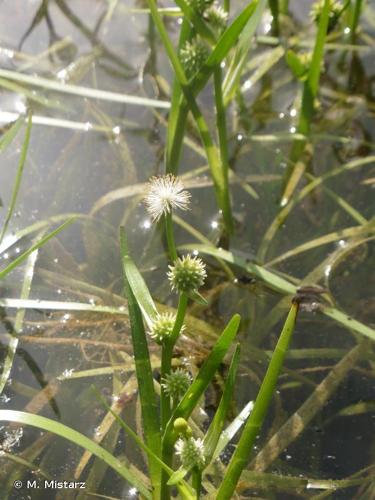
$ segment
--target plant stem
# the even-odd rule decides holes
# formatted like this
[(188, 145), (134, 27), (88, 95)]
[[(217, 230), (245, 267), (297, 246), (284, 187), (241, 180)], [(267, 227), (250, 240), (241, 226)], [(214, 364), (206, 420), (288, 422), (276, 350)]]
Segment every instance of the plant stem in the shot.
[(354, 11), (352, 16), (350, 29), (351, 31), (351, 44), (355, 44), (356, 33), (360, 16), (362, 4), (362, 0), (355, 0)]
[(200, 500), (200, 495), (202, 479), (202, 474), (201, 470), (196, 467), (194, 467), (192, 471), (192, 483), (193, 487), (196, 491), (196, 500)]
[(213, 180), (218, 206), (222, 210), (224, 222), (228, 233), (232, 233), (233, 229), (233, 225), (228, 187), (225, 182), (217, 148), (213, 141), (206, 121), (196, 101), (194, 93), (186, 77), (184, 70), (172, 44), (159, 13), (156, 5), (155, 0), (148, 0), (148, 4), (156, 26), (158, 30), (175, 73), (188, 106), (194, 117), (207, 158)]
[[(168, 123), (166, 148), (165, 157), (165, 169), (166, 173), (171, 173), (177, 176), (180, 157), (188, 112), (188, 107), (183, 95), (177, 78), (174, 78), (171, 105), (171, 110), (169, 114)], [(179, 49), (183, 46), (185, 42), (191, 38), (192, 29), (190, 24), (185, 18), (181, 27), (179, 42)]]
[[(325, 0), (317, 31), (314, 49), (307, 79), (304, 83), (302, 101), (297, 130), (297, 133), (308, 136), (311, 128), (311, 124), (314, 114), (314, 102), (319, 90), (319, 86), (321, 69), (321, 65), (324, 55), (324, 46), (328, 28), (330, 5), (329, 0)], [(298, 183), (305, 171), (307, 161), (299, 162), (300, 158), (306, 147), (306, 140), (302, 141), (294, 141), (290, 155), (290, 165), (286, 171), (284, 182), (283, 192), (281, 200), (281, 206), (285, 206), (290, 200), (296, 188)]]
[(165, 216), (165, 226), (167, 241), (168, 249), (171, 261), (174, 262), (178, 258), (174, 237), (172, 219), (172, 214), (170, 213), (166, 213)]
[(274, 36), (278, 36), (279, 32), (279, 0), (269, 0), (269, 5), (272, 15), (273, 20), (272, 21), (272, 32)]
[(289, 5), (289, 0), (281, 0), (280, 5), (280, 13), (284, 15), (288, 15)]
[(174, 326), (170, 341), (172, 345), (173, 348), (174, 346), (180, 333), (184, 320), (186, 312), (188, 300), (188, 296), (184, 293), (181, 293), (179, 299), (178, 307)]
[[(173, 353), (173, 349), (182, 328), (186, 312), (188, 300), (188, 296), (184, 293), (180, 294), (176, 317), (173, 330), (170, 339), (164, 343), (162, 348), (161, 371), (161, 380), (167, 376), (171, 371)], [(167, 424), (171, 416), (171, 403), (169, 395), (165, 391), (163, 387), (161, 387), (160, 407), (161, 417), (161, 425), (162, 433), (166, 431)], [(170, 496), (169, 488), (167, 482), (169, 478), (166, 472), (162, 470), (161, 485), (161, 500), (168, 500)], [(163, 446), (162, 455), (162, 459), (165, 464), (171, 465), (172, 461), (172, 453)]]
[[(161, 379), (165, 378), (171, 371), (173, 353), (173, 349), (182, 328), (186, 312), (188, 300), (188, 296), (184, 293), (179, 296), (179, 300), (176, 317), (173, 330), (171, 336), (163, 345), (162, 349), (161, 372)], [(170, 398), (162, 387), (161, 392), (161, 425), (163, 433), (171, 414), (170, 403)]]
[(277, 379), (282, 366), (295, 325), (298, 311), (298, 303), (293, 303), (276, 346), (255, 402), (253, 410), (248, 419), (244, 428), (237, 446), (228, 466), (222, 483), (216, 497), (217, 500), (230, 500), (233, 496), (238, 481), (243, 470), (247, 464), (250, 452), (253, 446), (262, 424), (276, 387)]
[(228, 172), (229, 168), (228, 155), (228, 146), (227, 135), (226, 116), (222, 88), (222, 71), (220, 65), (214, 69), (214, 86), (215, 94), (216, 116), (216, 121), (218, 133), (221, 162), (226, 185), (228, 185)]

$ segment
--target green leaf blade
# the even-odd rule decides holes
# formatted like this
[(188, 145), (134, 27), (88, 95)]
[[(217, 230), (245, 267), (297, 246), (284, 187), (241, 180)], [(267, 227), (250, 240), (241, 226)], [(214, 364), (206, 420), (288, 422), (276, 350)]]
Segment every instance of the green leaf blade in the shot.
[(85, 449), (105, 462), (122, 477), (131, 484), (138, 489), (141, 494), (147, 499), (152, 499), (151, 495), (148, 489), (138, 479), (135, 474), (115, 457), (93, 441), (82, 434), (65, 425), (45, 417), (24, 412), (9, 410), (0, 410), (0, 421), (8, 421), (28, 425), (51, 432), (72, 442)]
[[(154, 388), (154, 382), (147, 341), (142, 318), (141, 310), (138, 304), (130, 283), (127, 278), (129, 273), (128, 266), (130, 265), (133, 271), (127, 245), (126, 237), (124, 228), (120, 228), (120, 241), (125, 293), (127, 297), (133, 348), (140, 401), (141, 401), (142, 415), (145, 439), (147, 445), (155, 455), (161, 456), (161, 446), (160, 423), (156, 394)], [(149, 467), (150, 477), (156, 496), (160, 491), (160, 483), (161, 473), (160, 464), (149, 456)]]

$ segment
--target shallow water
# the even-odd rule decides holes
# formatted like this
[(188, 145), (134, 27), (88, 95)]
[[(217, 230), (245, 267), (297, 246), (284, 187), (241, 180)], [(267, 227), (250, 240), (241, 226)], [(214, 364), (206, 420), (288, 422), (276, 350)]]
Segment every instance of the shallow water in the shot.
[[(1, 4), (0, 68), (17, 70), (74, 85), (163, 101), (161, 107), (120, 103), (26, 86), (33, 94), (12, 91), (1, 85), (0, 123), (4, 127), (29, 105), (33, 111), (31, 141), (15, 212), (0, 250), (2, 266), (27, 247), (40, 232), (20, 232), (38, 221), (62, 222), (68, 214), (79, 214), (78, 220), (40, 251), (32, 272), (30, 299), (123, 307), (118, 232), (121, 223), (126, 226), (132, 252), (157, 302), (176, 305), (165, 278), (167, 263), (162, 234), (150, 221), (140, 200), (147, 179), (163, 172), (163, 153), (171, 70), (147, 14), (135, 10), (143, 3), (82, 0), (48, 3), (48, 11), (36, 16), (41, 2), (4, 0)], [(373, 275), (374, 252), (373, 228), (361, 233), (339, 233), (373, 218), (374, 154), (374, 10), (369, 1), (361, 22), (363, 33), (358, 50), (333, 50), (327, 53), (317, 114), (312, 131), (313, 155), (308, 172), (316, 178), (349, 162), (368, 158), (368, 163), (327, 180), (295, 206), (260, 260), (295, 283), (319, 283), (329, 289), (331, 302), (347, 314), (369, 326), (374, 322)], [(120, 369), (111, 374), (111, 365), (125, 362), (119, 348), (131, 356), (127, 315), (80, 312), (61, 306), (62, 310), (47, 310), (44, 303), (32, 302), (18, 333), (20, 340), (10, 378), (1, 397), (1, 408), (30, 411), (54, 418), (93, 438), (105, 414), (90, 388), (94, 383), (111, 402), (129, 379), (129, 373)], [(266, 74), (254, 82), (255, 70), (275, 49), (270, 40), (259, 38), (243, 80), (243, 103), (230, 106), (228, 123), (231, 166), (236, 175), (231, 187), (236, 228), (229, 250), (248, 260), (257, 259), (266, 230), (280, 210), (281, 186), (296, 125), (296, 106), (302, 87), (290, 74), (282, 55)], [(370, 345), (349, 370), (301, 434), (266, 466), (267, 471), (314, 479), (344, 479), (371, 465), (373, 454), (373, 355)], [(241, 332), (242, 362), (233, 415), (256, 396), (266, 365), (261, 352), (273, 350), (290, 300), (239, 268), (233, 268), (235, 279), (228, 277), (215, 260), (209, 259), (209, 280), (203, 292), (211, 300), (208, 310), (193, 304), (189, 312), (219, 330), (236, 311), (242, 315)], [(283, 423), (300, 408), (317, 386), (331, 371), (363, 337), (317, 312), (301, 312), (286, 365), (256, 451), (261, 450)], [(195, 131), (190, 128), (182, 155), (180, 174), (194, 173), (184, 182), (192, 190), (192, 210), (179, 215), (215, 245), (220, 238), (220, 218), (207, 172), (205, 159)], [(52, 478), (72, 480), (83, 451), (60, 439), (26, 428), (9, 450), (22, 456)], [(20, 130), (12, 146), (1, 153), (1, 199), (5, 208), (9, 204), (25, 129)], [(88, 466), (80, 477), (88, 481), (92, 492), (119, 498), (132, 498), (133, 491), (111, 471), (91, 485)], [(277, 489), (253, 487), (243, 493), (245, 498), (311, 498), (324, 490), (311, 483), (309, 488)], [(5, 498), (74, 498), (66, 493), (15, 491), (10, 486), (14, 464), (6, 457), (0, 457)], [(181, 345), (181, 353), (196, 369), (213, 341), (202, 330), (186, 332), (194, 340)], [(142, 468), (143, 458), (115, 427), (103, 443)], [(21, 268), (9, 275), (1, 287), (1, 298), (20, 298), (25, 269)], [(2, 354), (4, 359), (18, 309), (2, 308)], [(336, 499), (371, 498), (370, 486), (365, 482), (329, 494)], [(337, 233), (330, 240), (272, 265), (272, 261), (293, 248), (331, 233)], [(135, 426), (136, 405), (133, 386), (128, 384), (123, 417)], [(290, 2), (296, 23), (305, 23), (309, 2)], [(198, 243), (193, 236), (178, 225), (175, 234), (179, 245)], [(218, 389), (207, 394), (206, 409), (211, 414), (218, 397)], [(104, 367), (102, 375), (74, 378), (79, 371)], [(33, 399), (46, 384), (54, 398), (41, 402)], [(179, 17), (168, 19), (168, 30), (174, 38), (178, 35)], [(211, 97), (209, 89), (200, 99), (212, 120)], [(265, 18), (258, 35), (269, 35), (269, 19)]]

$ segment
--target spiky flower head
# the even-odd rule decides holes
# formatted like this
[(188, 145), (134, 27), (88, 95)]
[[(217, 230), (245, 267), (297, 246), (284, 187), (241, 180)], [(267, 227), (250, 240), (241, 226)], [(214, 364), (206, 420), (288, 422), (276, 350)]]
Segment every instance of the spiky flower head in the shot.
[(191, 377), (189, 373), (181, 368), (177, 368), (174, 372), (166, 375), (162, 380), (161, 384), (166, 394), (173, 398), (173, 399), (178, 400), (184, 395), (191, 383)]
[(162, 216), (172, 212), (174, 209), (178, 208), (184, 210), (188, 210), (191, 194), (185, 190), (181, 181), (170, 173), (164, 176), (156, 177), (151, 178), (144, 201), (147, 210), (153, 221), (158, 221)]
[[(341, 3), (335, 0), (329, 0), (329, 11), (328, 32), (333, 30), (337, 23), (341, 14), (343, 7)], [(317, 0), (311, 7), (310, 15), (314, 22), (318, 25), (322, 13), (325, 2), (325, 0)]]
[[(158, 314), (152, 323), (150, 327), (149, 334), (156, 342), (160, 344), (171, 336), (174, 326), (176, 318), (176, 315), (169, 313), (165, 313), (161, 314)], [(184, 327), (183, 325), (180, 331), (183, 331)]]
[(170, 281), (173, 289), (181, 293), (190, 293), (199, 289), (204, 283), (206, 276), (205, 264), (203, 262), (200, 258), (193, 256), (187, 255), (179, 258), (175, 261), (173, 266), (169, 266), (168, 278)]
[(203, 13), (213, 2), (215, 0), (188, 0), (187, 2), (190, 6), (192, 8), (197, 12), (199, 13)]
[(184, 468), (189, 469), (195, 466), (199, 468), (203, 468), (205, 464), (204, 449), (203, 441), (199, 438), (197, 439), (190, 437), (186, 439), (181, 438), (175, 443), (176, 454), (180, 456), (181, 463)]
[(193, 40), (185, 43), (182, 47), (180, 51), (180, 56), (181, 62), (183, 66), (187, 77), (190, 78), (201, 69), (209, 54), (209, 50), (206, 44), (198, 38), (194, 38)]
[(209, 7), (204, 13), (204, 17), (214, 30), (218, 32), (219, 34), (225, 29), (228, 17), (228, 13), (219, 5), (215, 3)]

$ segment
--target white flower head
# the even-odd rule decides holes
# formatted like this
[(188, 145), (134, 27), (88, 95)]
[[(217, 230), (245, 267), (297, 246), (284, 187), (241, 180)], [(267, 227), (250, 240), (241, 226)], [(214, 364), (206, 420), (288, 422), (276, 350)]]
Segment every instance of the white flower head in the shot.
[(188, 469), (195, 466), (199, 468), (203, 468), (205, 464), (204, 449), (204, 445), (202, 439), (198, 438), (198, 439), (191, 437), (187, 439), (179, 438), (175, 444), (176, 454), (180, 456), (181, 463), (183, 467)]
[(172, 212), (172, 210), (178, 208), (182, 210), (187, 210), (189, 207), (190, 198), (191, 196), (189, 192), (185, 190), (181, 181), (172, 174), (168, 174), (164, 176), (156, 177), (151, 178), (146, 196), (145, 196), (144, 201), (147, 210), (153, 220), (154, 221), (158, 221), (162, 216)]

